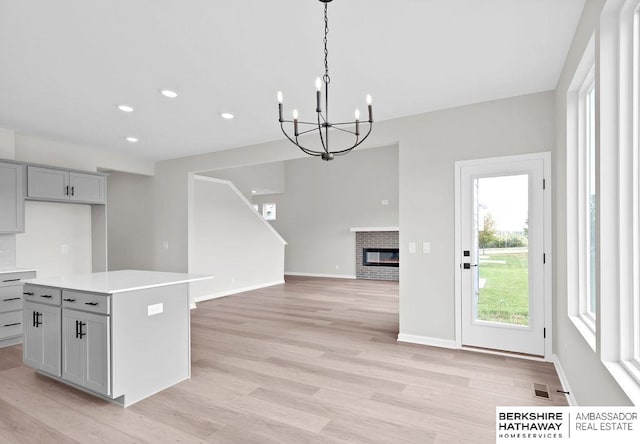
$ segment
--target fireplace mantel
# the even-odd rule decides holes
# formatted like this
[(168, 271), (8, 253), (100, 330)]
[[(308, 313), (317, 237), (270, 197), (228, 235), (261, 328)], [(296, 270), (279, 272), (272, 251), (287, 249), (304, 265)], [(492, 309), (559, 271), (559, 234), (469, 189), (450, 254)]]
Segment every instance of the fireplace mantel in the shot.
[(388, 232), (399, 231), (399, 227), (351, 227), (350, 230), (352, 232)]

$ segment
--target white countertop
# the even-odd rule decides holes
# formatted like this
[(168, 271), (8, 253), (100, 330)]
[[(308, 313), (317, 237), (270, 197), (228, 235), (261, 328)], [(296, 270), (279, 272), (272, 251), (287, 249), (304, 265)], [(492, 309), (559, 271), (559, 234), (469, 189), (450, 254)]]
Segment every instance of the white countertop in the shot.
[(3, 274), (11, 273), (30, 272), (35, 272), (38, 270), (34, 269), (25, 268), (9, 267), (4, 267), (0, 266), (0, 275)]
[(24, 282), (39, 285), (81, 291), (110, 294), (132, 291), (156, 287), (200, 281), (214, 278), (214, 276), (167, 272), (160, 272), (136, 270), (122, 270), (118, 271), (84, 274), (69, 275), (57, 277), (29, 279)]

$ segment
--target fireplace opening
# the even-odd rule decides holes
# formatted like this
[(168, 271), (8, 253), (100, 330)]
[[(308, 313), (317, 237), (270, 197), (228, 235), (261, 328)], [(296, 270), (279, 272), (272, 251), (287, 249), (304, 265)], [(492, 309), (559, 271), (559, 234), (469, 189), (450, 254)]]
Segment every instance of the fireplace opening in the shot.
[(399, 267), (399, 248), (363, 248), (363, 266), (376, 266)]

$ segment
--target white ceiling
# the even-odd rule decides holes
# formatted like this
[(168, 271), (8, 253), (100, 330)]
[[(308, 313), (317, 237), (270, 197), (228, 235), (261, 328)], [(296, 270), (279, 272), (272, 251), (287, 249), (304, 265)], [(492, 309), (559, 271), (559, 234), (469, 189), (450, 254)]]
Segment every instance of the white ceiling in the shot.
[[(314, 116), (314, 79), (322, 73), (323, 4), (317, 0), (101, 0), (0, 0), (0, 125), (22, 133), (104, 148), (156, 160), (220, 150), (282, 138), (277, 121), (276, 90), (284, 91), (287, 113), (295, 106), (303, 118)], [(554, 89), (584, 4), (582, 0), (337, 0), (329, 4), (329, 61), (331, 78), (331, 112), (334, 119), (351, 120), (354, 107), (365, 109), (364, 96), (371, 92), (377, 121), (465, 104)], [(179, 97), (170, 101), (157, 93), (162, 87), (177, 90)], [(114, 107), (123, 103), (136, 107), (134, 113), (124, 114)], [(218, 115), (225, 110), (235, 114), (235, 120), (225, 121)], [(126, 143), (124, 136), (139, 136), (138, 144)]]

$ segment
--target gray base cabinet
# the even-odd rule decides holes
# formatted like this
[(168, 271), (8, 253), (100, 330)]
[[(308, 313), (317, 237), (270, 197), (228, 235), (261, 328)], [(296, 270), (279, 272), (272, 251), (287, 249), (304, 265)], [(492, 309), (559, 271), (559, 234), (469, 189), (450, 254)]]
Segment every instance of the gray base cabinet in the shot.
[(23, 279), (35, 277), (35, 271), (25, 271), (6, 272), (0, 273), (0, 348), (21, 343), (23, 335)]
[(61, 376), (61, 334), (60, 330), (61, 314), (61, 309), (59, 307), (25, 301), (24, 306), (24, 313), (23, 317), (24, 329), (23, 361), (28, 365), (34, 368), (56, 376)]
[(110, 320), (108, 316), (86, 313), (76, 310), (63, 308), (62, 313), (62, 378), (68, 381), (92, 391), (104, 395), (110, 395)]

